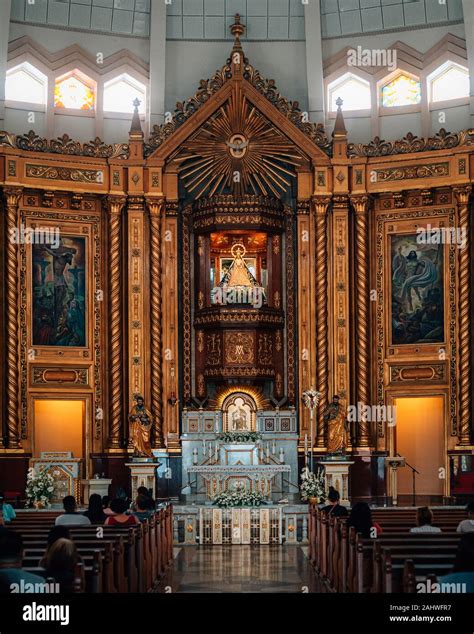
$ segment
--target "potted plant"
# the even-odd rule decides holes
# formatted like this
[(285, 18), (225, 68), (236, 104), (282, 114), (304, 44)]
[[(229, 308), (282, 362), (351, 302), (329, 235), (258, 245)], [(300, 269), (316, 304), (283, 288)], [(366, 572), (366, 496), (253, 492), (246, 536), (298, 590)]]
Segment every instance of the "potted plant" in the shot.
[(301, 477), (301, 483), (300, 488), (301, 498), (303, 501), (307, 501), (311, 504), (316, 504), (325, 500), (325, 481), (323, 469), (321, 468), (314, 473), (309, 470), (307, 466), (302, 470)]
[(41, 508), (50, 507), (54, 491), (54, 479), (52, 475), (43, 468), (37, 471), (30, 467), (27, 477), (26, 496), (29, 506), (33, 506), (38, 509)]
[(266, 503), (264, 496), (260, 492), (252, 491), (247, 491), (244, 486), (238, 484), (235, 488), (229, 491), (220, 493), (213, 497), (212, 501), (213, 505), (225, 508), (240, 506), (259, 506)]

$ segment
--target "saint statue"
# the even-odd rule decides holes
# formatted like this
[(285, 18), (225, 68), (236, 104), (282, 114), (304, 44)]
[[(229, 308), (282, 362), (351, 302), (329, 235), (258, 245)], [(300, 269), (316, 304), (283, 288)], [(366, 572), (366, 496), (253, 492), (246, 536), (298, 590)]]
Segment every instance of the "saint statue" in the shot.
[(332, 401), (328, 406), (323, 415), (323, 419), (327, 427), (327, 446), (328, 454), (344, 454), (346, 447), (346, 434), (348, 430), (346, 406), (343, 400), (342, 402), (338, 395), (334, 395)]
[(129, 431), (130, 443), (133, 448), (135, 457), (154, 457), (151, 450), (150, 439), (152, 419), (150, 411), (144, 407), (144, 398), (140, 395), (135, 395), (134, 400), (136, 403), (132, 408), (129, 414)]
[(232, 431), (238, 431), (247, 430), (247, 415), (245, 411), (240, 405), (237, 410), (232, 413)]

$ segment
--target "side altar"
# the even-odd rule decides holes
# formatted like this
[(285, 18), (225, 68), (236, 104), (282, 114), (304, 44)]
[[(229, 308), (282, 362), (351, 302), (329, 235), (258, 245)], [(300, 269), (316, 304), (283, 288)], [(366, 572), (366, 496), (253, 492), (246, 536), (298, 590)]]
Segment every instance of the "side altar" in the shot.
[(297, 451), (298, 440), (296, 414), (294, 410), (258, 411), (245, 408), (245, 401), (239, 402), (239, 395), (233, 394), (234, 409), (223, 407), (221, 411), (184, 411), (182, 425), (182, 464), (183, 500), (187, 503), (210, 503), (215, 495), (238, 488), (260, 493), (270, 502), (277, 502), (283, 499), (290, 501), (299, 499)]

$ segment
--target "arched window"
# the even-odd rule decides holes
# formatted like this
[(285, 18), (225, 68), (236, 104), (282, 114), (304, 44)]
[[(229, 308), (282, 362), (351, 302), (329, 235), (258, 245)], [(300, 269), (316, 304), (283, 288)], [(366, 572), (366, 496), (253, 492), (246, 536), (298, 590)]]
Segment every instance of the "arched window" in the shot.
[(104, 100), (103, 107), (105, 112), (133, 113), (134, 109), (133, 103), (136, 98), (140, 101), (139, 110), (139, 114), (145, 114), (146, 108), (146, 87), (141, 83), (129, 75), (125, 73), (112, 79), (104, 84)]
[(36, 104), (45, 105), (47, 100), (47, 77), (40, 71), (27, 61), (8, 70), (6, 75), (5, 94), (6, 100)]
[(448, 61), (428, 76), (429, 96), (430, 102), (438, 102), (460, 98), (469, 97), (470, 91), (469, 73), (467, 68), (453, 62)]
[(351, 73), (346, 74), (330, 83), (328, 87), (328, 102), (330, 106), (330, 111), (333, 112), (337, 111), (336, 99), (341, 98), (344, 103), (344, 110), (348, 111), (355, 110), (371, 109), (371, 95), (369, 82)]
[(54, 104), (56, 108), (66, 108), (90, 111), (95, 109), (95, 86), (93, 81), (78, 70), (74, 71), (56, 79), (54, 95)]
[(421, 100), (421, 87), (419, 79), (412, 77), (405, 73), (401, 73), (383, 86), (381, 90), (381, 101), (383, 107), (392, 107), (414, 105), (419, 104)]

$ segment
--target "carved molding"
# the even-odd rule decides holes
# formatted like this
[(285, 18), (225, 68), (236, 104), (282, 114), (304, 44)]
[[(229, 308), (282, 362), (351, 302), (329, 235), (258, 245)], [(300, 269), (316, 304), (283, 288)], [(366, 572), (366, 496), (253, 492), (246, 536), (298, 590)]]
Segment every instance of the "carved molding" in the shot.
[(377, 182), (386, 182), (424, 178), (431, 178), (449, 176), (449, 162), (443, 162), (441, 163), (436, 163), (417, 165), (385, 168), (375, 170)]
[(359, 156), (366, 157), (375, 157), (422, 152), (445, 149), (450, 149), (462, 145), (471, 145), (474, 141), (474, 130), (472, 128), (455, 133), (450, 133), (443, 128), (432, 137), (426, 138), (421, 138), (409, 133), (403, 139), (394, 141), (386, 141), (376, 136), (374, 140), (367, 144), (356, 144), (352, 143), (348, 144), (348, 157), (355, 157)]
[(31, 129), (27, 134), (19, 135), (10, 134), (4, 131), (0, 131), (0, 146), (9, 147), (25, 151), (88, 157), (93, 158), (124, 159), (129, 159), (129, 146), (126, 144), (115, 144), (109, 145), (104, 142), (98, 137), (86, 143), (82, 143), (74, 140), (66, 134), (51, 140), (39, 136)]
[(26, 164), (25, 169), (26, 177), (40, 179), (69, 181), (90, 184), (104, 184), (104, 170), (91, 170), (85, 169), (44, 165)]

